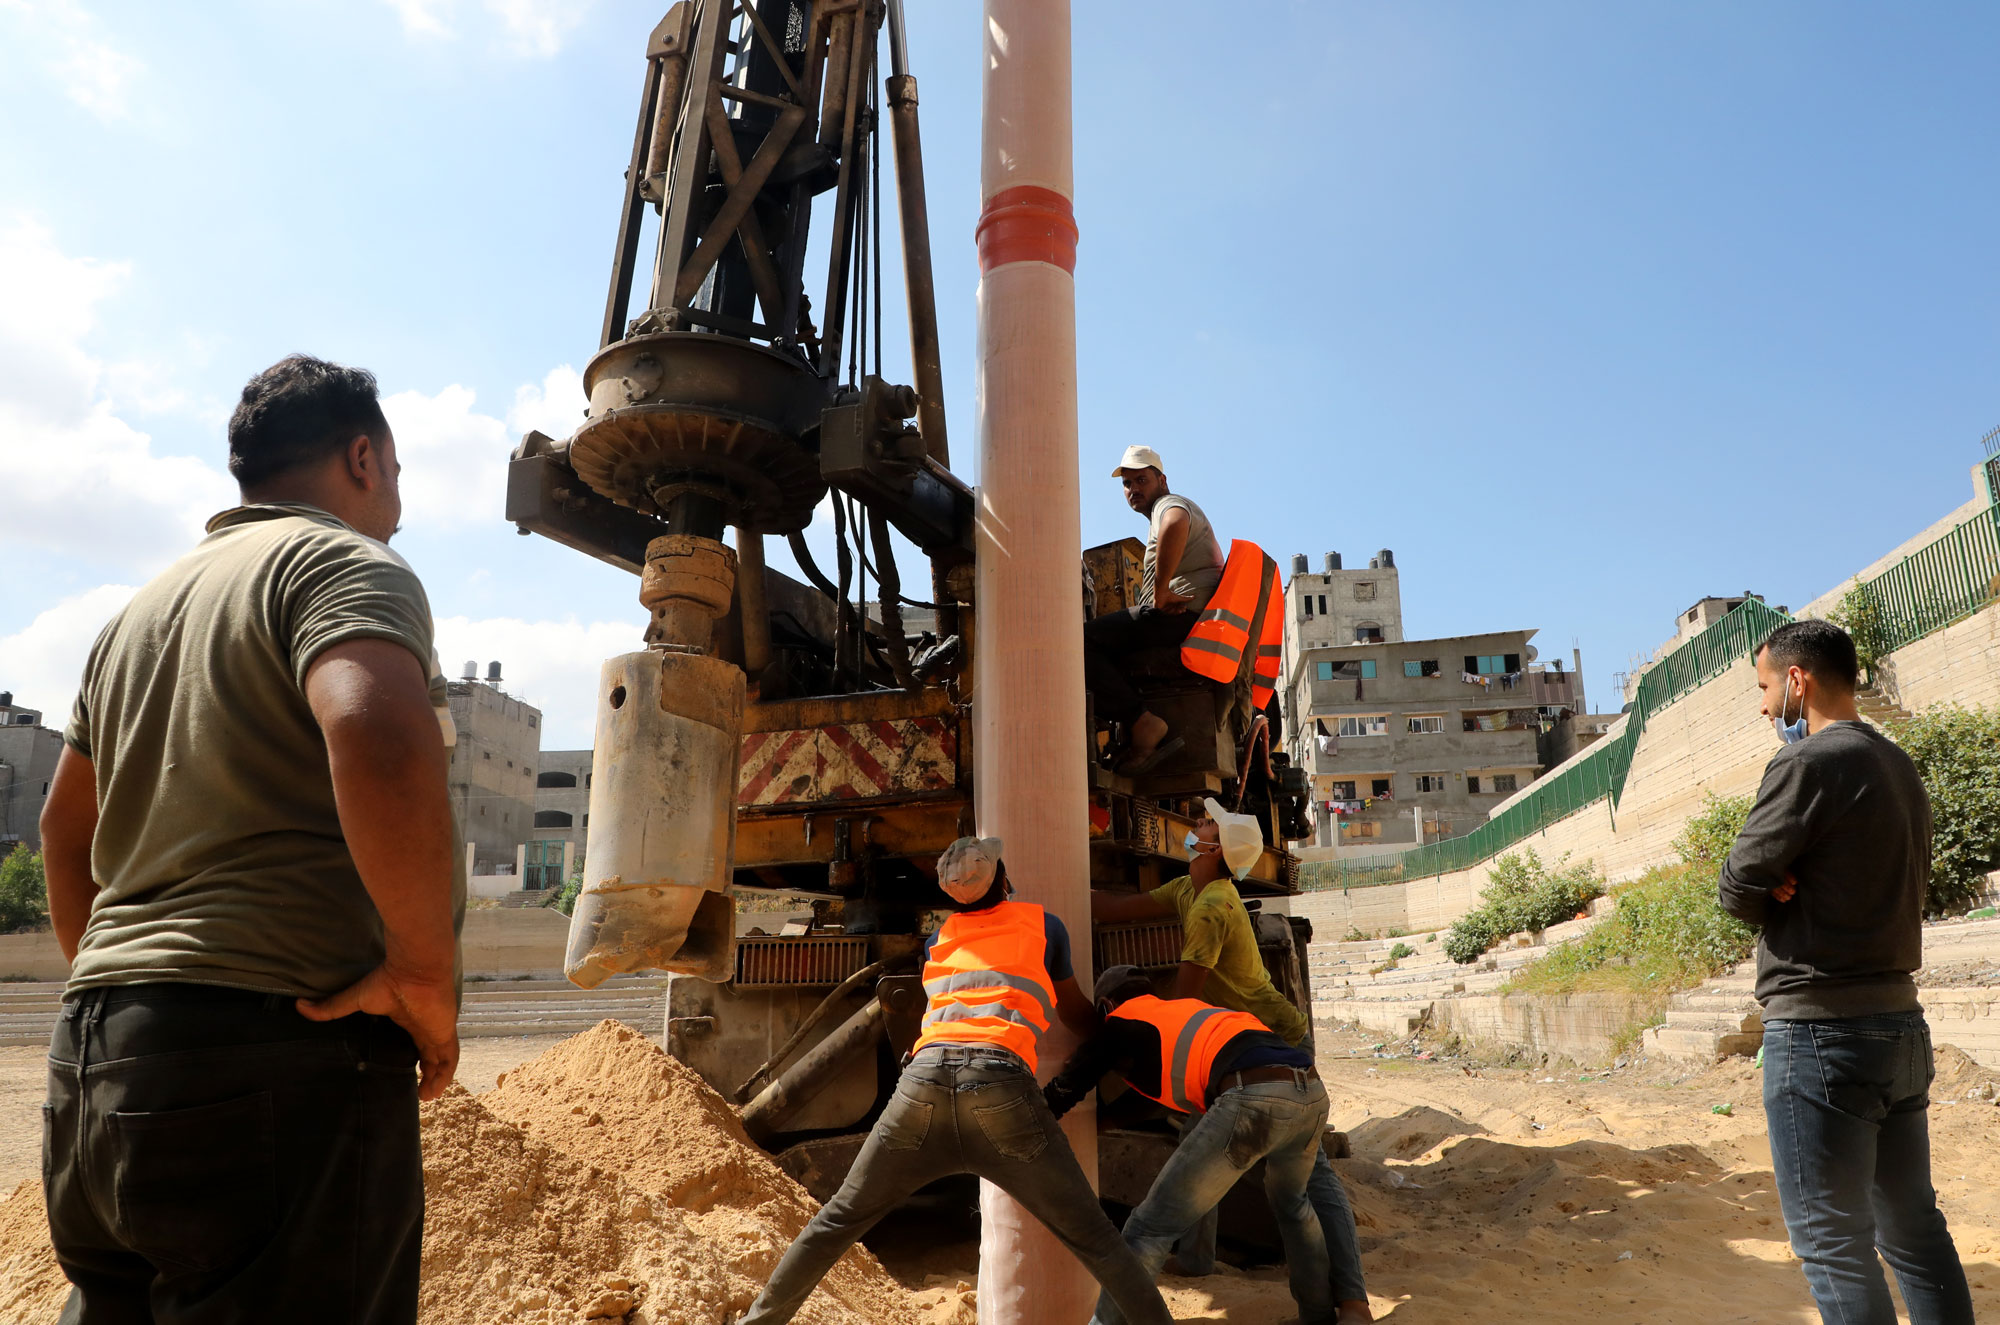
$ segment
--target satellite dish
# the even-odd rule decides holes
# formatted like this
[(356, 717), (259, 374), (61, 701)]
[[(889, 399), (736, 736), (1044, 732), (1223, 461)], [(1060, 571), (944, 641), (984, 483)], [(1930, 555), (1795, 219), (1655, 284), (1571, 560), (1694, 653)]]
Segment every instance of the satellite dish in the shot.
[(1539, 656), (1538, 651), (1531, 643), (1530, 645), (1525, 646), (1525, 657), (1527, 661), (1531, 663), (1537, 660)]

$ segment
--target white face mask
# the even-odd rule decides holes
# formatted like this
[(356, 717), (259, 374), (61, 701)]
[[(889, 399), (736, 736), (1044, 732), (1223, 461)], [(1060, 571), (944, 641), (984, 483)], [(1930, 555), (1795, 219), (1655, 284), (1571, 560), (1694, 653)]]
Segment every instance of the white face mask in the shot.
[(1799, 715), (1796, 720), (1788, 722), (1785, 715), (1789, 712), (1793, 686), (1787, 673), (1780, 714), (1773, 717), (1774, 726), (1782, 742), (1788, 745), (1804, 740), (1809, 734), (1802, 693), (1799, 702)]

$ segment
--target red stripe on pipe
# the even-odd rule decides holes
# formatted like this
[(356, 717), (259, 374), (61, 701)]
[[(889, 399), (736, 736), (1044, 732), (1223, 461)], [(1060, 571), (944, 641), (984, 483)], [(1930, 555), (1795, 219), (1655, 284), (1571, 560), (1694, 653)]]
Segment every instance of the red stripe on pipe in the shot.
[(1001, 190), (987, 200), (974, 233), (982, 274), (1004, 264), (1037, 260), (1054, 265), (1073, 275), (1079, 234), (1070, 198), (1041, 186), (1023, 185)]

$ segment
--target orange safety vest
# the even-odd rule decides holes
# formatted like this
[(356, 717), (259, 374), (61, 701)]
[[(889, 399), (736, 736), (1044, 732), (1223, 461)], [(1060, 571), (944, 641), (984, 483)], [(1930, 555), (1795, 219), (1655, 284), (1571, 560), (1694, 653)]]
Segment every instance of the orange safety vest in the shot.
[(1220, 1008), (1195, 999), (1165, 1000), (1149, 995), (1131, 998), (1108, 1015), (1112, 1018), (1151, 1024), (1159, 1033), (1161, 1050), (1159, 1095), (1133, 1088), (1164, 1105), (1181, 1112), (1205, 1112), (1208, 1095), (1210, 1072), (1218, 1053), (1231, 1039), (1247, 1031), (1267, 1031), (1263, 1023), (1252, 1014)]
[(1036, 1044), (1055, 1014), (1056, 994), (1045, 965), (1046, 935), (1043, 907), (1008, 900), (984, 911), (953, 914), (940, 929), (921, 973), (928, 1004), (916, 1050), (938, 1043), (1000, 1047), (1017, 1054), (1032, 1073), (1036, 1068)]
[(1251, 631), (1256, 630), (1251, 702), (1256, 712), (1266, 708), (1274, 694), (1282, 664), (1284, 612), (1276, 607), (1283, 594), (1277, 565), (1257, 544), (1233, 539), (1220, 583), (1182, 646), (1182, 664), (1199, 675), (1224, 684), (1233, 683), (1241, 673), (1244, 652), (1251, 647)]

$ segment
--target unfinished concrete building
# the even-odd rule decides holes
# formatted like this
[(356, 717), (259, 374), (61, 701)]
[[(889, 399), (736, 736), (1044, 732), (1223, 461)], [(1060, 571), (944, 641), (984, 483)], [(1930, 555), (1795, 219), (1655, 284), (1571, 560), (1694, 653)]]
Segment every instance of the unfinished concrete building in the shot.
[(521, 850), (532, 834), (539, 756), (541, 711), (501, 689), (501, 663), (489, 663), (485, 680), (479, 679), (477, 663), (467, 662), (462, 679), (448, 682), (448, 702), (457, 735), (449, 766), (449, 792), (470, 857), (471, 875), (518, 874), (521, 870)]
[(1414, 641), (1400, 639), (1302, 648), (1286, 679), (1287, 738), (1294, 759), (1312, 778), (1316, 845), (1355, 855), (1398, 850), (1468, 833), (1545, 767), (1539, 742), (1564, 713), (1586, 712), (1579, 651), (1570, 660), (1539, 661), (1528, 629)]
[(39, 819), (64, 744), (60, 731), (44, 726), (42, 711), (14, 705), (12, 692), (0, 692), (0, 856), (21, 844), (32, 850), (40, 850)]
[(540, 751), (530, 838), (526, 844), (523, 887), (530, 889), (559, 887), (584, 856), (588, 830), (593, 753), (592, 749)]

